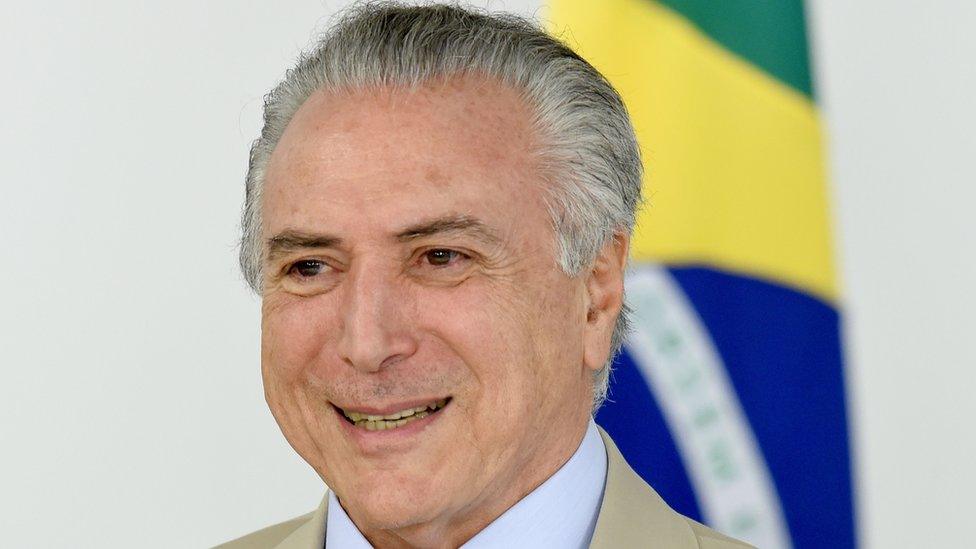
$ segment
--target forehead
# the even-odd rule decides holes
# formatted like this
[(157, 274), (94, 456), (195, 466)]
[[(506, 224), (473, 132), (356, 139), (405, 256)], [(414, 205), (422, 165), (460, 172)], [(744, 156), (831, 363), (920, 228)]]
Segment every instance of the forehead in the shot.
[(263, 201), (265, 234), (291, 229), (353, 232), (368, 229), (392, 232), (419, 219), (447, 215), (469, 215), (494, 224), (515, 223), (535, 229), (547, 220), (537, 153), (538, 145), (530, 123), (532, 112), (514, 89), (484, 78), (466, 77), (439, 82), (408, 90), (389, 88), (336, 92), (316, 91), (296, 113), (276, 148), (269, 163)]

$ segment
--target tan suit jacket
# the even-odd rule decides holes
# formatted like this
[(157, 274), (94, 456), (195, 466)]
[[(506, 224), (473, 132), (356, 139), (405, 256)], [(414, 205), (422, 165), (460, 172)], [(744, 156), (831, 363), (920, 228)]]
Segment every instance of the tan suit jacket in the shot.
[[(608, 458), (608, 475), (603, 499), (590, 549), (616, 549), (639, 548), (666, 549), (744, 549), (752, 546), (727, 537), (675, 512), (630, 468), (609, 436), (600, 428), (600, 433), (606, 445)], [(328, 497), (326, 496), (316, 511), (264, 529), (219, 546), (218, 549), (323, 549), (327, 517)]]

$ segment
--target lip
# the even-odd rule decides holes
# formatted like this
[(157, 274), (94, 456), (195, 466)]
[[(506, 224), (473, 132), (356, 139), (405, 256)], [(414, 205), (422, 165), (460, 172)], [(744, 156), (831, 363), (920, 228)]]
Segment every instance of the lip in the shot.
[[(441, 397), (447, 400), (446, 405), (435, 412), (423, 418), (414, 420), (401, 427), (393, 429), (372, 431), (356, 426), (347, 419), (338, 405), (333, 405), (335, 418), (345, 436), (364, 456), (379, 457), (391, 455), (399, 455), (423, 441), (423, 434), (443, 421), (452, 408), (452, 399), (448, 397)], [(407, 408), (422, 406), (441, 399), (436, 398), (402, 402), (382, 407), (355, 406), (343, 409), (350, 411), (375, 415), (388, 415)]]
[(336, 404), (332, 405), (339, 410), (340, 414), (344, 410), (348, 412), (354, 412), (372, 415), (379, 415), (386, 416), (404, 410), (428, 405), (441, 400), (450, 400), (450, 396), (443, 396), (424, 399), (417, 399), (409, 401), (405, 401), (379, 407), (363, 406), (343, 406)]

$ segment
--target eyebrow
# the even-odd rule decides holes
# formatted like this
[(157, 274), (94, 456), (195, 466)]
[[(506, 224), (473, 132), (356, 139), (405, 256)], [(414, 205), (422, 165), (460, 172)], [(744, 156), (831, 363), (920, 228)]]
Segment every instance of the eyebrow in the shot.
[[(463, 215), (451, 215), (420, 223), (406, 228), (395, 235), (396, 241), (407, 242), (435, 235), (456, 233), (470, 236), (489, 245), (498, 245), (502, 240), (488, 226), (474, 217)], [(342, 244), (342, 239), (333, 235), (312, 233), (289, 229), (267, 239), (268, 259), (273, 260), (281, 256), (297, 250), (308, 249), (335, 248)]]
[(304, 249), (323, 248), (329, 248), (338, 246), (341, 242), (340, 238), (328, 235), (308, 233), (294, 230), (285, 230), (267, 240), (268, 257), (272, 260), (280, 256), (296, 250)]
[(463, 215), (453, 215), (439, 218), (421, 223), (407, 228), (396, 235), (397, 241), (406, 242), (435, 235), (456, 233), (473, 237), (487, 244), (493, 245), (501, 243), (501, 238), (485, 224), (474, 217)]

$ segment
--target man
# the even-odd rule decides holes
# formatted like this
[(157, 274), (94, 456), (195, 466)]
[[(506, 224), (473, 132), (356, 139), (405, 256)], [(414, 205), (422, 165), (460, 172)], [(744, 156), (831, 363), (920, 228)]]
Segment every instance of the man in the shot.
[(478, 14), (448, 6), (408, 7), (385, 3), (360, 5), (342, 19), (266, 99), (264, 131), (251, 150), (241, 258), (247, 280), (262, 296), (262, 365), (267, 401), (287, 440), (330, 487), (318, 511), (241, 538), (225, 547), (333, 548), (362, 547), (745, 547), (673, 512), (628, 466), (591, 414), (605, 397), (609, 363), (624, 334), (623, 276), (635, 211), (640, 201), (641, 165), (633, 131), (619, 96), (595, 70), (566, 47), (520, 19)]

